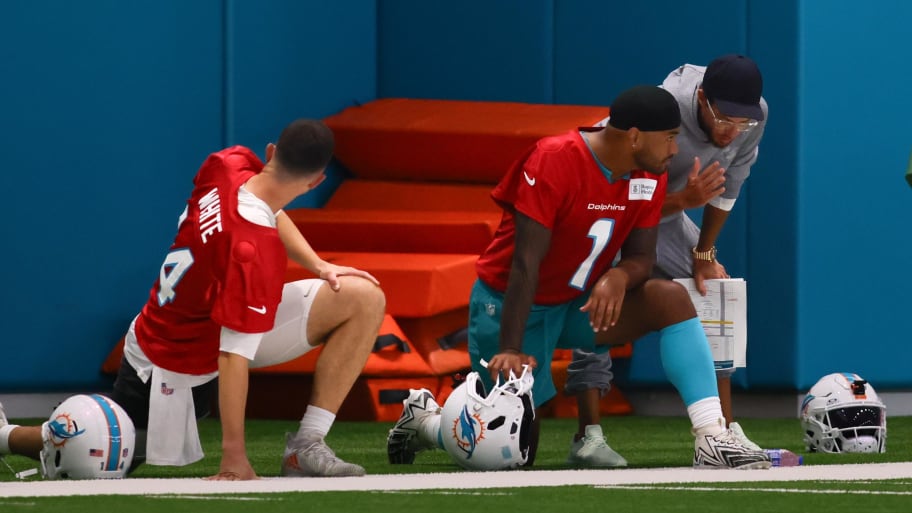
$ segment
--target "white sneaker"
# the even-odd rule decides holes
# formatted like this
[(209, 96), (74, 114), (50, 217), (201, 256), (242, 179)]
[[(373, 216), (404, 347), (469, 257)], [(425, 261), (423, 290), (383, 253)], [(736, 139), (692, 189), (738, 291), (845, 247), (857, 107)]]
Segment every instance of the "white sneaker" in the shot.
[(693, 463), (693, 468), (725, 468), (748, 469), (766, 469), (772, 465), (768, 455), (764, 452), (749, 449), (739, 442), (731, 429), (729, 429), (717, 435), (696, 435)]
[(567, 465), (578, 467), (626, 467), (628, 462), (608, 445), (600, 425), (588, 425), (585, 429), (585, 435), (579, 440), (572, 441), (567, 461)]
[(437, 448), (436, 442), (421, 439), (420, 432), (422, 424), (431, 417), (439, 414), (441, 409), (430, 390), (423, 389), (410, 389), (409, 397), (403, 400), (403, 412), (394, 426), (389, 432), (387, 440), (388, 459), (391, 464), (413, 464), (417, 452)]
[(734, 437), (739, 443), (748, 449), (755, 451), (761, 451), (763, 450), (760, 446), (749, 439), (745, 434), (740, 425), (736, 422), (731, 422), (729, 425), (729, 429), (731, 430)]
[(323, 439), (317, 439), (306, 441), (296, 441), (293, 434), (289, 432), (286, 436), (286, 447), (282, 463), (282, 475), (300, 477), (329, 477), (362, 476), (366, 473), (364, 468), (358, 465), (346, 462), (337, 457), (334, 453), (325, 443)]

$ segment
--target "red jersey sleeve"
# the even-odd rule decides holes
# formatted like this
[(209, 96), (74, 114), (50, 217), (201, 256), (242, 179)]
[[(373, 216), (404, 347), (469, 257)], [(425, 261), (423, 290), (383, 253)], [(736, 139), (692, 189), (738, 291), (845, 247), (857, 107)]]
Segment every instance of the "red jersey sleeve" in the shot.
[(514, 164), (492, 193), (495, 201), (523, 214), (550, 229), (554, 227), (557, 214), (566, 195), (566, 187), (563, 183), (560, 171), (563, 165), (561, 147), (567, 143), (565, 138), (547, 138), (541, 140), (528, 151), (526, 155)]
[(266, 332), (273, 328), (276, 310), (281, 299), (287, 257), (278, 235), (268, 234), (255, 237), (240, 238), (231, 241), (230, 256), (227, 261), (222, 279), (213, 302), (212, 318), (217, 324), (239, 332), (250, 333)]

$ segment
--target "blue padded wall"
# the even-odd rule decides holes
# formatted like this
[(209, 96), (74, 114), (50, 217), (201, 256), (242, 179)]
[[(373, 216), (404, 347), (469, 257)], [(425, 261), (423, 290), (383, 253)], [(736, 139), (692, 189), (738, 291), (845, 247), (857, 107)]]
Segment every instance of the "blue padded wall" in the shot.
[(912, 45), (908, 44), (909, 20), (912, 16), (912, 3), (899, 0), (878, 1), (875, 8), (846, 0), (825, 6), (807, 0), (802, 2), (800, 47), (802, 51), (798, 134), (799, 197), (796, 221), (799, 235), (797, 249), (798, 279), (796, 286), (798, 321), (798, 386), (807, 387), (828, 371), (855, 371), (880, 388), (912, 385), (909, 311), (912, 276), (907, 267), (912, 249), (912, 232), (907, 224), (912, 217), (912, 192), (903, 178), (912, 142), (910, 135), (912, 76)]
[[(744, 52), (756, 59), (764, 73), (771, 114), (759, 161), (719, 244), (729, 272), (749, 279), (749, 367), (741, 379), (752, 388), (805, 389), (826, 372), (856, 370), (880, 387), (909, 387), (908, 291), (911, 279), (902, 267), (912, 249), (905, 221), (911, 217), (912, 193), (901, 177), (908, 160), (912, 47), (903, 44), (912, 5), (902, 0), (883, 0), (876, 10), (851, 1), (725, 0), (619, 2), (538, 0), (437, 3), (414, 0), (345, 0), (338, 2), (296, 2), (292, 0), (164, 0), (142, 8), (108, 0), (80, 4), (51, 0), (34, 5), (24, 2), (5, 3), (0, 18), (0, 55), (9, 73), (0, 84), (1, 138), (9, 191), (2, 207), (6, 291), (0, 305), (8, 335), (3, 340), (0, 391), (82, 389), (105, 384), (96, 369), (145, 299), (170, 240), (197, 167), (207, 154), (227, 144), (245, 144), (260, 152), (294, 116), (323, 117), (356, 103), (393, 96), (577, 104), (605, 104), (623, 88), (639, 83), (656, 83), (682, 62), (704, 63), (722, 52)], [(653, 345), (647, 342), (636, 351), (630, 375), (641, 383), (663, 382)], [(345, 171), (334, 167), (331, 180), (293, 206), (320, 206)]]
[(207, 151), (221, 144), (222, 41), (220, 0), (202, 0), (189, 4), (175, 0), (157, 2), (155, 8), (138, 8), (129, 3), (108, 1), (86, 4), (61, 0), (41, 3), (9, 2), (2, 7), (0, 46), (6, 76), (0, 83), (0, 107), (4, 120), (0, 127), (7, 191), (3, 204), (3, 252), (0, 261), (7, 274), (1, 308), (5, 329), (0, 390), (85, 387), (98, 382), (100, 365), (146, 297), (171, 238), (195, 168)]
[(553, 0), (469, 0), (457, 2), (432, 2), (409, 0), (378, 0), (378, 97), (398, 97), (553, 103)]
[[(227, 0), (227, 89), (226, 136), (228, 144), (249, 144), (263, 159), (265, 145), (275, 140), (287, 122), (298, 117), (323, 118), (349, 106), (374, 100), (376, 90), (376, 48), (377, 28), (375, 0), (346, 0), (322, 2)], [(292, 203), (289, 208), (321, 206), (345, 175), (345, 169), (335, 166), (327, 172), (327, 180), (318, 188)]]
[[(100, 364), (144, 303), (172, 238), (196, 170), (208, 154), (228, 144), (245, 144), (259, 151), (295, 116), (324, 117), (348, 105), (373, 99), (376, 89), (375, 0), (349, 0), (321, 3), (286, 0), (202, 0), (191, 2), (164, 0), (143, 6), (104, 0), (86, 4), (60, 0), (37, 3), (15, 2), (4, 4), (0, 21), (0, 55), (8, 74), (0, 84), (1, 133), (8, 191), (3, 207), (3, 250), (0, 263), (7, 272), (1, 307), (6, 333), (2, 341), (0, 392), (105, 388), (108, 380), (99, 375)], [(331, 181), (304, 198), (318, 204), (333, 186)]]

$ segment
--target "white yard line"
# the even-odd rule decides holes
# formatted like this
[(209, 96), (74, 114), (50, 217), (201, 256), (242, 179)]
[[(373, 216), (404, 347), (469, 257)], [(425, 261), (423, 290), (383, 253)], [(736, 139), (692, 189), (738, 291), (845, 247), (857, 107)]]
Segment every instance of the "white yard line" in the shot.
[(801, 481), (817, 480), (848, 481), (912, 478), (912, 462), (896, 463), (837, 465), (821, 465), (775, 468), (768, 470), (700, 470), (689, 468), (598, 470), (511, 471), (480, 473), (461, 472), (449, 473), (373, 475), (349, 478), (266, 478), (255, 481), (237, 482), (214, 482), (196, 478), (166, 479), (131, 478), (120, 480), (5, 482), (0, 483), (0, 498), (19, 497), (95, 495), (194, 495), (291, 492), (451, 489), (474, 489), (577, 485), (627, 485), (640, 484)]

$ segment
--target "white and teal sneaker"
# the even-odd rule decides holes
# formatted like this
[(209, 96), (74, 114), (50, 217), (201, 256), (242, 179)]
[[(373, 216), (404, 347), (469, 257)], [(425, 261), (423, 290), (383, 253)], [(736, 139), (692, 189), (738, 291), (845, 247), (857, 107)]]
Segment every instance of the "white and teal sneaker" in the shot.
[(568, 465), (576, 467), (592, 467), (609, 468), (626, 467), (628, 462), (608, 445), (600, 425), (590, 425), (585, 427), (585, 436), (577, 440), (572, 441), (567, 461)]

